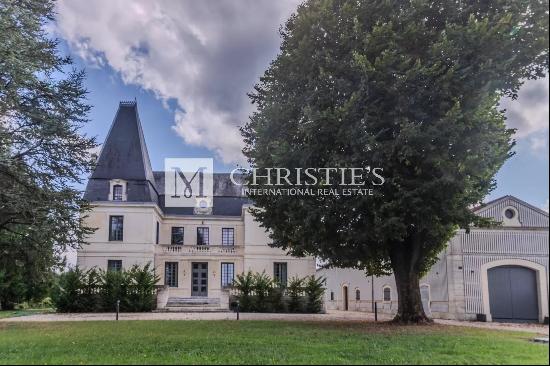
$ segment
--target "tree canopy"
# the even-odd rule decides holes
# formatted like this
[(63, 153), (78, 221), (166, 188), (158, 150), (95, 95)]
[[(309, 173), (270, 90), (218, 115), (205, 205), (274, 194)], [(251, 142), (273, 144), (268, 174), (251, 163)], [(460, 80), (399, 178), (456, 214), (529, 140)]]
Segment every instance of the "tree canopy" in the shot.
[[(62, 263), (64, 249), (68, 247), (77, 247), (85, 242), (85, 235), (93, 230), (85, 226), (82, 221), (88, 206), (81, 198), (81, 192), (74, 187), (81, 183), (82, 176), (90, 171), (93, 162), (89, 150), (97, 145), (94, 139), (83, 135), (80, 130), (87, 121), (87, 114), (90, 108), (85, 99), (84, 72), (72, 69), (72, 59), (59, 55), (58, 42), (46, 32), (46, 25), (54, 20), (54, 1), (23, 1), (5, 0), (0, 3), (0, 253), (0, 302), (5, 306), (18, 298), (24, 299), (29, 292), (21, 289), (43, 281), (53, 266)], [(17, 278), (26, 278), (23, 283)]]
[(421, 321), (426, 319), (420, 301), (419, 278), (429, 270), (448, 241), (459, 227), (487, 224), (470, 211), (471, 206), (480, 202), (495, 186), (494, 175), (512, 154), (514, 131), (506, 127), (504, 111), (499, 109), (499, 101), (504, 95), (514, 98), (525, 80), (543, 77), (548, 69), (548, 2), (531, 0), (444, 1), (402, 0), (369, 1), (311, 0), (301, 5), (281, 31), (282, 41), (280, 52), (249, 96), (258, 109), (241, 131), (247, 145), (244, 150), (252, 166), (259, 169), (270, 167), (300, 168), (313, 167), (382, 167), (386, 183), (375, 188), (372, 196), (294, 196), (252, 195), (258, 209), (253, 213), (270, 233), (273, 244), (295, 255), (316, 255), (330, 265), (363, 269), (372, 274), (394, 273), (399, 293), (398, 321)]

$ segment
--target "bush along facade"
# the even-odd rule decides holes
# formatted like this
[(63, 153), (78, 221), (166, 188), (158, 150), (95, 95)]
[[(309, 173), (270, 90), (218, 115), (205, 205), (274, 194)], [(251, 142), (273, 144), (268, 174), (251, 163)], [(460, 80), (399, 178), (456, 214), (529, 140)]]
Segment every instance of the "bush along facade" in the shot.
[(142, 267), (135, 265), (128, 270), (116, 271), (105, 271), (94, 268), (84, 271), (77, 267), (61, 274), (52, 292), (52, 300), (58, 312), (112, 312), (116, 310), (116, 303), (120, 300), (120, 312), (146, 312), (154, 310), (156, 303), (155, 287), (159, 279), (151, 265), (148, 264)]
[(281, 284), (271, 278), (263, 272), (261, 273), (254, 273), (251, 271), (237, 275), (235, 280), (231, 288), (231, 297), (230, 301), (231, 307), (235, 311), (238, 305), (239, 311), (246, 312), (279, 313), (319, 313), (323, 311), (323, 297), (325, 290), (325, 278), (322, 277), (308, 276), (304, 278), (291, 278), (287, 285)]

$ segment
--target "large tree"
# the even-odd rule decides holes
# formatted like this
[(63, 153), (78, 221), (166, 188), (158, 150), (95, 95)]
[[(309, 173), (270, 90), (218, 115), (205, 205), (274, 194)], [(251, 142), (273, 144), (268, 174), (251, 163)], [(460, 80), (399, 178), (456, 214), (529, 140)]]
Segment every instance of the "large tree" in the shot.
[(80, 129), (87, 121), (87, 114), (90, 108), (85, 99), (86, 91), (83, 86), (84, 72), (73, 70), (71, 59), (59, 55), (57, 41), (48, 34), (46, 26), (54, 21), (54, 3), (50, 1), (1, 0), (0, 5), (0, 254), (0, 306), (12, 306), (15, 301), (27, 299), (40, 292), (35, 289), (46, 282), (53, 266), (62, 264), (64, 250), (68, 247), (77, 247), (83, 243), (86, 235), (92, 231), (82, 221), (88, 206), (81, 199), (81, 192), (75, 188), (81, 183), (81, 177), (90, 171), (92, 160), (89, 150), (96, 145), (94, 140), (81, 134)]
[(548, 70), (548, 2), (532, 0), (402, 1), (310, 0), (301, 5), (282, 30), (282, 43), (279, 55), (272, 63), (250, 97), (258, 108), (242, 130), (246, 144), (245, 153), (253, 167), (260, 169), (271, 167), (299, 168), (314, 167), (382, 167), (386, 183), (374, 189), (374, 196), (318, 196), (252, 195), (258, 208), (254, 213), (271, 235), (273, 245), (287, 250), (294, 255), (315, 255), (333, 266), (363, 269), (372, 274), (394, 273), (400, 301), (396, 320), (404, 322), (429, 321), (422, 308), (418, 281), (430, 268), (457, 228), (484, 223), (470, 211), (471, 205), (478, 203), (495, 187), (494, 175), (512, 154), (513, 132), (505, 126), (505, 113), (497, 107), (502, 96), (515, 97), (524, 80), (543, 77)]

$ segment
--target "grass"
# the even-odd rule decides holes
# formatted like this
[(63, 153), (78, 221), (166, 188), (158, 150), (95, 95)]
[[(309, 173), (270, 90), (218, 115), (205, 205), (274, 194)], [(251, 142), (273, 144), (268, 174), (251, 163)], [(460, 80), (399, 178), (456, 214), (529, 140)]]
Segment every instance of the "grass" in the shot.
[(507, 332), (437, 325), (408, 327), (379, 323), (244, 321), (92, 321), (78, 322), (20, 323), (0, 322), (0, 363), (11, 364), (176, 364), (402, 364), (549, 364), (548, 346), (529, 342), (533, 335), (519, 332)]

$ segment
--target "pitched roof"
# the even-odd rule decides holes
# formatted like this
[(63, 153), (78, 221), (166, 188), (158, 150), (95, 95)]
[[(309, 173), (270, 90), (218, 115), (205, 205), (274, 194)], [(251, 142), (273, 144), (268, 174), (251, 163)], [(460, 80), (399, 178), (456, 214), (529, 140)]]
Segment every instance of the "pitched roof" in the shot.
[(98, 159), (96, 167), (91, 177), (93, 179), (111, 179), (115, 178), (129, 180), (147, 180), (154, 184), (155, 181), (138, 113), (136, 102), (120, 102), (119, 107)]
[[(159, 205), (164, 213), (172, 215), (193, 215), (193, 207), (164, 207), (164, 172), (153, 172), (150, 161), (140, 121), (136, 102), (120, 102), (118, 109), (99, 156), (96, 167), (88, 182), (84, 196), (85, 200), (98, 202), (109, 200), (110, 183), (111, 179), (124, 179), (127, 183), (127, 202), (151, 202)], [(215, 173), (213, 179), (214, 196), (213, 201), (213, 215), (224, 216), (241, 216), (243, 205), (251, 203), (249, 199), (244, 195), (240, 186), (232, 184), (228, 173)]]
[(547, 228), (549, 225), (549, 214), (541, 209), (530, 204), (511, 195), (507, 195), (481, 205), (471, 210), (475, 213), (480, 216), (493, 219), (497, 221), (503, 221), (503, 212), (508, 207), (514, 207), (518, 212), (519, 220), (522, 227), (536, 227)]
[(158, 202), (158, 196), (155, 181), (138, 113), (136, 102), (120, 102), (118, 109), (97, 161), (95, 169), (88, 182), (84, 196), (88, 201), (104, 201), (108, 199), (109, 191), (109, 180), (114, 179), (122, 179), (127, 181), (128, 202)]

